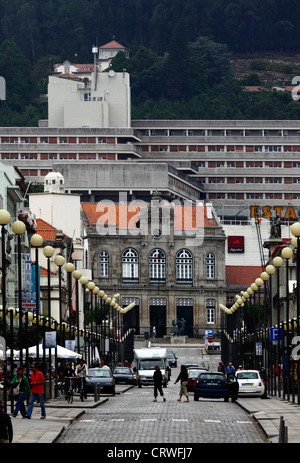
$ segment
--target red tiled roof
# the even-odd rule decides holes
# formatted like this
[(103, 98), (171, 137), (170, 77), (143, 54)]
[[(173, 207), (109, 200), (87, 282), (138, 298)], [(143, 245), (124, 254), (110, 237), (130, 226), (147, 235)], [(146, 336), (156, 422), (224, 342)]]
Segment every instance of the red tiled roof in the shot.
[[(40, 267), (40, 275), (43, 276), (47, 276), (48, 274), (48, 270), (43, 267)], [(52, 276), (55, 276), (56, 274), (50, 271), (50, 275)]]
[[(114, 205), (101, 203), (101, 207), (93, 203), (82, 203), (82, 208), (89, 225), (90, 226), (97, 224), (106, 224), (114, 226), (121, 229), (136, 229), (136, 223), (139, 219), (140, 206), (126, 205)], [(199, 227), (203, 226), (208, 227), (216, 227), (217, 225), (215, 218), (209, 219), (207, 217), (207, 208), (204, 206), (176, 206), (174, 208), (175, 219), (174, 217), (174, 228), (177, 230), (190, 230), (195, 229), (196, 225)]]
[[(42, 236), (43, 240), (48, 241), (55, 241), (56, 237), (56, 233), (57, 229), (42, 219), (38, 218), (36, 220), (37, 225), (36, 229), (36, 233)], [(67, 237), (67, 234), (63, 236)]]
[(98, 48), (102, 49), (124, 49), (126, 48), (114, 40), (106, 44), (101, 46), (101, 47)]
[(262, 272), (264, 271), (261, 266), (230, 266), (226, 265), (226, 285), (241, 285), (245, 286), (245, 290), (258, 278), (259, 278)]

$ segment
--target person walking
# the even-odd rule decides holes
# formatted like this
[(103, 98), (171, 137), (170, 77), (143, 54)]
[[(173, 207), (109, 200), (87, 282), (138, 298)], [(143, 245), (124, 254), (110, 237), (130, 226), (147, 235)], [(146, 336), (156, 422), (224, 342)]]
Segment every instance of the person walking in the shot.
[(181, 365), (181, 370), (179, 375), (174, 383), (175, 385), (179, 380), (181, 383), (180, 391), (179, 395), (179, 399), (176, 400), (180, 402), (183, 395), (186, 397), (186, 398), (185, 402), (189, 402), (189, 398), (187, 389), (188, 379), (188, 374), (187, 369), (185, 365)]
[(42, 372), (38, 370), (37, 365), (33, 364), (31, 367), (32, 371), (30, 378), (30, 383), (31, 391), (29, 403), (26, 418), (30, 419), (31, 417), (35, 400), (38, 399), (41, 407), (41, 419), (46, 419), (46, 414), (44, 398), (44, 392), (45, 378)]
[(218, 372), (220, 372), (224, 374), (225, 374), (225, 367), (222, 361), (220, 361), (218, 367)]
[(16, 405), (14, 410), (11, 416), (15, 418), (19, 411), (24, 419), (26, 417), (27, 413), (25, 405), (25, 401), (26, 397), (30, 395), (30, 386), (29, 382), (27, 378), (24, 374), (24, 371), (22, 367), (17, 368), (17, 372), (12, 381), (8, 381), (10, 385), (13, 389), (17, 389), (17, 395), (15, 395)]
[(229, 374), (235, 374), (235, 369), (231, 362), (229, 362), (228, 366), (226, 368), (226, 372), (227, 376)]
[(0, 400), (0, 443), (12, 443), (13, 439), (13, 429), (11, 419), (9, 415), (10, 414), (5, 413), (4, 410), (4, 402)]
[(83, 394), (84, 396), (87, 400), (86, 383), (86, 379), (88, 375), (88, 369), (84, 359), (80, 359), (80, 363), (77, 366), (75, 370), (75, 375), (78, 379), (78, 392), (80, 392), (80, 386), (82, 380)]
[(154, 402), (157, 402), (158, 391), (162, 397), (164, 402), (166, 401), (162, 388), (162, 380), (163, 380), (161, 371), (159, 366), (157, 364), (154, 369), (155, 369), (153, 377), (154, 381)]

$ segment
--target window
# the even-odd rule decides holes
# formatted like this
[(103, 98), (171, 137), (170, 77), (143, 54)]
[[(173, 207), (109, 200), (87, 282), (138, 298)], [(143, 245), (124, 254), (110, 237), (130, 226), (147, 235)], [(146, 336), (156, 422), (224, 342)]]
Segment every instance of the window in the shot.
[(136, 250), (132, 248), (128, 248), (123, 252), (122, 257), (122, 272), (123, 282), (138, 282), (139, 280), (138, 274), (139, 268), (139, 258), (138, 254)]
[(193, 277), (193, 260), (192, 255), (190, 251), (186, 249), (181, 249), (183, 250), (178, 251), (176, 255), (176, 275), (177, 283), (192, 283)]
[(166, 278), (166, 259), (164, 251), (163, 251), (159, 249), (155, 249), (150, 252), (149, 257), (149, 276), (150, 282), (163, 283), (165, 282)]
[(207, 324), (214, 324), (215, 322), (215, 310), (216, 304), (214, 299), (208, 299), (206, 303), (206, 318)]
[(213, 253), (208, 253), (206, 256), (206, 278), (209, 279), (214, 279), (215, 277), (215, 257)]
[(103, 250), (100, 253), (100, 277), (107, 278), (109, 274), (109, 254), (107, 251)]

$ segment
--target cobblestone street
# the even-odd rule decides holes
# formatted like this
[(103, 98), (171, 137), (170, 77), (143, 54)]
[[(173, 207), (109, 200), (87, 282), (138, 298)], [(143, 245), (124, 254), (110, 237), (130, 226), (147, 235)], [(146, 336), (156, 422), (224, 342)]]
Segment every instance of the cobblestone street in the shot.
[[(177, 402), (179, 388), (179, 384), (173, 385), (180, 369), (180, 364), (187, 361), (185, 356), (187, 349), (180, 349), (178, 367), (172, 369), (171, 380), (165, 390), (166, 403), (159, 397), (157, 403), (153, 403), (153, 387), (133, 388), (122, 394), (113, 397), (109, 396), (109, 400), (100, 407), (86, 411), (85, 415), (66, 430), (59, 439), (58, 443), (127, 443), (137, 444), (148, 443), (154, 444), (205, 443), (262, 443), (266, 441), (257, 423), (250, 417), (236, 404), (230, 401), (226, 403), (220, 399), (209, 400), (204, 398), (195, 403), (190, 392), (190, 403)], [(189, 355), (193, 354), (190, 348)]]

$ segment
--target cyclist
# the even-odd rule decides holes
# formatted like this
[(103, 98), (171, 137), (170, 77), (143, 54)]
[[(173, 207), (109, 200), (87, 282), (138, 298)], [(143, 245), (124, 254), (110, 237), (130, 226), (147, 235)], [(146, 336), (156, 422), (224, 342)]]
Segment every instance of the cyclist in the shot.
[(71, 363), (67, 363), (67, 366), (64, 372), (65, 386), (65, 394), (66, 400), (68, 399), (68, 395), (70, 387), (70, 382), (74, 380), (70, 378), (75, 378), (75, 373)]
[[(87, 399), (86, 386), (86, 379), (88, 375), (88, 369), (86, 364), (84, 360), (82, 359), (80, 359), (80, 361), (79, 365), (77, 365), (75, 372), (76, 377), (79, 378), (79, 388), (82, 387), (83, 389), (83, 394), (86, 399)], [(80, 389), (79, 392), (81, 392)]]

